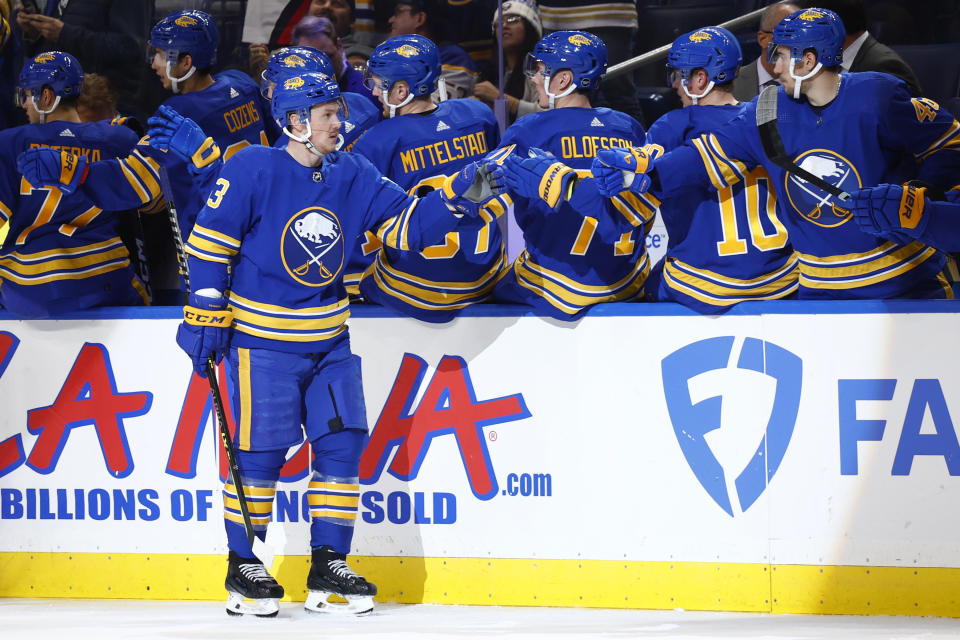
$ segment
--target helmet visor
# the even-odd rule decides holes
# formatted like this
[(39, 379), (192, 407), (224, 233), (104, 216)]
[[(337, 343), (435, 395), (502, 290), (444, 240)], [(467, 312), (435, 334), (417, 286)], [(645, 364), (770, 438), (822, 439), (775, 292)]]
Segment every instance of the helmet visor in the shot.
[(271, 99), (273, 89), (276, 87), (276, 83), (268, 78), (266, 69), (261, 74), (260, 91), (262, 96), (267, 100)]
[(532, 53), (527, 53), (524, 61), (523, 70), (525, 76), (532, 79), (540, 72), (543, 65)]
[(780, 45), (772, 41), (768, 43), (766, 54), (766, 58), (768, 62), (771, 66), (775, 65), (779, 58), (781, 54), (779, 50)]

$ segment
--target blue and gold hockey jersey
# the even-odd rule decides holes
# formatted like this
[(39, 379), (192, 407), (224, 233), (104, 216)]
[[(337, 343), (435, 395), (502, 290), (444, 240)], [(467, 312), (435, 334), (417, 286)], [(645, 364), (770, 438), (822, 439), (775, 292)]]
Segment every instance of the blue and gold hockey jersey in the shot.
[[(756, 101), (747, 104), (742, 114), (712, 134), (705, 134), (656, 161), (656, 171), (662, 197), (671, 197), (694, 185), (710, 184), (718, 191), (745, 180), (757, 166), (763, 166), (774, 184), (781, 217), (799, 261), (799, 298), (840, 298), (951, 297), (951, 293), (941, 272), (946, 259), (939, 251), (918, 242), (903, 245), (866, 234), (852, 221), (850, 212), (832, 196), (774, 165), (764, 154), (755, 123)], [(883, 73), (842, 73), (838, 96), (824, 108), (814, 109), (805, 101), (791, 100), (781, 87), (778, 97), (778, 124), (784, 147), (796, 164), (848, 192), (864, 186), (901, 182), (914, 176), (903, 173), (903, 167), (919, 165), (918, 178), (936, 184), (951, 185), (960, 169), (960, 124), (928, 98), (912, 98), (903, 82)]]
[[(128, 128), (113, 126), (107, 121), (88, 123), (54, 121), (49, 123), (26, 125), (0, 132), (0, 154), (4, 173), (0, 178), (0, 223), (9, 222), (9, 231), (0, 251), (0, 297), (5, 308), (22, 317), (41, 317), (94, 306), (143, 304), (148, 302), (145, 289), (131, 267), (130, 255), (120, 236), (118, 211), (151, 203), (159, 192), (155, 163), (132, 151), (137, 143), (137, 136)], [(36, 147), (46, 147), (63, 150), (86, 157), (91, 162), (121, 157), (114, 178), (150, 196), (130, 201), (110, 211), (100, 208), (81, 190), (68, 195), (55, 188), (35, 188), (16, 171), (16, 158), (22, 151)]]
[(192, 288), (229, 291), (229, 304), (234, 316), (233, 346), (291, 352), (325, 352), (333, 339), (347, 331), (345, 323), (349, 315), (349, 300), (342, 280), (347, 258), (364, 229), (376, 228), (383, 245), (410, 252), (439, 240), (456, 220), (436, 191), (422, 198), (413, 197), (383, 175), (364, 158), (354, 154), (337, 152), (326, 155), (320, 168), (303, 167), (284, 150), (257, 146), (243, 150), (224, 166), (187, 242)]
[[(748, 172), (744, 180), (718, 190), (706, 185), (687, 189), (663, 199), (659, 212), (668, 232), (669, 244), (664, 259), (654, 269), (647, 293), (655, 300), (680, 302), (703, 313), (718, 313), (741, 301), (783, 298), (796, 292), (798, 285), (797, 260), (789, 244), (786, 229), (777, 217), (776, 198), (769, 175), (761, 165)], [(647, 143), (668, 152), (701, 135), (715, 131), (742, 112), (745, 105), (693, 106), (669, 112), (656, 121), (647, 132)]]
[[(183, 117), (193, 119), (219, 147), (224, 161), (229, 160), (237, 151), (254, 144), (269, 145), (267, 128), (270, 110), (264, 103), (259, 88), (245, 73), (230, 70), (216, 73), (212, 85), (203, 90), (170, 96), (163, 104), (172, 108)], [(164, 153), (152, 148), (145, 137), (141, 142), (141, 153), (152, 156), (166, 169), (177, 210), (180, 227), (184, 237), (188, 236), (194, 220), (203, 204), (207, 194), (195, 181), (185, 162), (172, 153)]]
[[(601, 198), (592, 184), (591, 163), (598, 149), (643, 145), (646, 133), (638, 122), (625, 114), (605, 108), (566, 107), (530, 114), (519, 119), (507, 130), (501, 145), (526, 158), (530, 146), (550, 152), (566, 165), (577, 170), (581, 182), (574, 194), (574, 200), (589, 200), (589, 207), (579, 209), (570, 203), (564, 203), (552, 214), (542, 201), (514, 197), (516, 222), (523, 232), (526, 247), (497, 287), (494, 295), (498, 300), (532, 305), (542, 313), (564, 320), (574, 320), (596, 303), (638, 299), (643, 296), (645, 283), (650, 267), (645, 245), (645, 235), (660, 202), (648, 195), (637, 197), (627, 191), (612, 198)], [(588, 199), (583, 195), (591, 190), (596, 197)]]
[[(443, 322), (451, 320), (460, 310), (489, 296), (506, 263), (501, 233), (495, 218), (504, 212), (499, 210), (491, 212), (484, 211), (485, 220), (451, 230), (441, 243), (418, 252), (400, 252), (388, 247), (381, 248), (374, 235), (368, 232), (351, 260), (347, 278), (348, 286), (362, 278), (359, 291), (369, 301), (385, 305), (424, 321)], [(354, 152), (365, 156), (382, 172), (411, 194), (420, 195), (438, 187), (445, 176), (454, 174), (467, 164), (480, 159), (495, 148), (499, 135), (493, 112), (480, 101), (463, 99), (442, 102), (431, 112), (398, 116), (375, 125), (355, 145)]]

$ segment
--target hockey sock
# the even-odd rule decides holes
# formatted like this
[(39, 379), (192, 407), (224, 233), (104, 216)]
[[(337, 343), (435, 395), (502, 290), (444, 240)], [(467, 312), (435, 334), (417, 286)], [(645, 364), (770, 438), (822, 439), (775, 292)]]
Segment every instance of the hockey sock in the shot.
[[(258, 452), (236, 450), (237, 462), (240, 469), (245, 500), (255, 535), (263, 541), (267, 527), (271, 519), (273, 501), (276, 491), (276, 484), (281, 468), (285, 461), (285, 450)], [(223, 488), (224, 510), (224, 520), (229, 549), (243, 558), (254, 558), (255, 555), (248, 541), (235, 487), (229, 476)]]
[(353, 429), (327, 433), (311, 442), (314, 454), (313, 475), (309, 484), (308, 498), (311, 520), (311, 547), (316, 548), (329, 545), (336, 553), (349, 553), (359, 502), (359, 461), (367, 436), (365, 431)]

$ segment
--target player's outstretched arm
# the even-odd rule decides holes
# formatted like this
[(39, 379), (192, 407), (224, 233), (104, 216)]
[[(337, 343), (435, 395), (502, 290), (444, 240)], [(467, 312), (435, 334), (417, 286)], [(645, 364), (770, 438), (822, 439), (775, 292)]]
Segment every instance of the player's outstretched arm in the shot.
[(931, 198), (931, 187), (914, 183), (901, 186), (889, 184), (863, 189), (851, 193), (853, 218), (861, 229), (868, 233), (901, 243), (907, 243), (916, 240), (945, 251), (960, 251), (960, 191), (951, 191), (944, 197), (937, 193)]
[(140, 208), (157, 201), (161, 196), (158, 172), (159, 166), (152, 160), (145, 157), (135, 150), (127, 157), (88, 163), (84, 157), (48, 148), (34, 148), (23, 152), (18, 158), (18, 169), (29, 183), (37, 188), (56, 187), (68, 194), (79, 189), (97, 206), (105, 210), (123, 210)]
[(614, 197), (627, 190), (634, 194), (644, 194), (650, 189), (651, 179), (647, 174), (653, 169), (656, 156), (649, 147), (634, 148), (616, 148), (599, 150), (593, 161), (591, 169), (598, 190), (604, 197)]

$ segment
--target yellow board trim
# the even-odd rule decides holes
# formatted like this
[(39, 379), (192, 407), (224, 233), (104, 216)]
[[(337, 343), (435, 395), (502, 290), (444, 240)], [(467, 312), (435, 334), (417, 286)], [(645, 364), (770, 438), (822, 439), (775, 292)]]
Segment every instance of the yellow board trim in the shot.
[[(522, 559), (382, 557), (349, 557), (352, 568), (374, 581), (379, 589), (378, 601), (445, 604), (674, 609), (812, 614), (914, 615), (960, 617), (960, 602), (955, 595), (960, 585), (960, 568), (783, 565), (719, 563)], [(173, 599), (224, 601), (223, 577), (227, 568), (226, 555), (63, 553), (0, 552), (0, 597)], [(277, 556), (270, 571), (286, 589), (286, 601), (304, 601), (309, 556)]]

